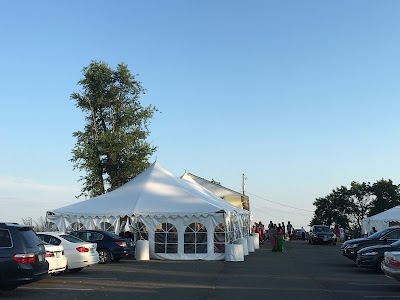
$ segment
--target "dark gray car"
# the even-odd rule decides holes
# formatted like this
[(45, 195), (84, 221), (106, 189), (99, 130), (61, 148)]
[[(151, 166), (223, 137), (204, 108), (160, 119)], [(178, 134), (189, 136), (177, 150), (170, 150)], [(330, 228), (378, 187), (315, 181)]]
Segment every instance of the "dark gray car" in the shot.
[(356, 259), (357, 266), (364, 268), (373, 269), (379, 272), (383, 272), (381, 264), (384, 258), (384, 253), (387, 252), (400, 251), (400, 241), (397, 241), (391, 244), (386, 244), (371, 246), (363, 248), (357, 252), (357, 261)]
[(381, 231), (375, 233), (368, 237), (364, 238), (360, 238), (349, 240), (343, 243), (341, 249), (342, 254), (346, 257), (356, 262), (357, 256), (357, 252), (362, 249), (366, 247), (377, 245), (388, 245), (400, 240), (400, 226), (392, 226), (394, 227), (389, 227)]
[(12, 290), (18, 287), (18, 286), (40, 280), (48, 276), (48, 264), (46, 260), (46, 252), (43, 244), (31, 227), (14, 223), (0, 223), (0, 290)]
[(325, 225), (313, 225), (310, 229), (310, 231), (308, 237), (308, 242), (314, 244), (336, 244), (336, 236), (332, 231), (330, 227)]

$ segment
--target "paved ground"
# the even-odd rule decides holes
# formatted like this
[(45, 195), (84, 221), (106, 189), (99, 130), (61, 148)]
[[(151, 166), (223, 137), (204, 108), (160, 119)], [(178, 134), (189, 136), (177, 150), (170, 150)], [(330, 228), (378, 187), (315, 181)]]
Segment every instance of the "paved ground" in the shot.
[(245, 262), (205, 261), (139, 261), (127, 260), (105, 265), (97, 265), (76, 274), (68, 273), (58, 276), (52, 276), (42, 281), (21, 287), (12, 292), (0, 293), (0, 299), (95, 299), (112, 298), (126, 299), (130, 298), (139, 299), (294, 299), (391, 299), (400, 298), (400, 283), (368, 270), (360, 269), (351, 261), (340, 254), (340, 245), (311, 245), (302, 241), (291, 241), (286, 243), (284, 253), (272, 253), (268, 244), (262, 245), (260, 249), (246, 257)]

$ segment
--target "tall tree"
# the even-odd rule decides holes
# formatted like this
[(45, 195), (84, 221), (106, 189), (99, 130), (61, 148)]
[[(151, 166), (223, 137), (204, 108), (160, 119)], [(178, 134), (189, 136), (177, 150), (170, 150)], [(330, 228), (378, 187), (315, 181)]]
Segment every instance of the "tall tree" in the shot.
[(350, 207), (349, 193), (346, 187), (342, 186), (342, 187), (334, 189), (330, 194), (325, 197), (316, 199), (313, 204), (316, 208), (313, 218), (310, 223), (310, 225), (323, 224), (330, 226), (333, 224), (339, 224), (344, 227), (348, 229), (350, 221), (349, 219)]
[(394, 207), (400, 204), (400, 192), (399, 185), (394, 185), (391, 179), (387, 180), (382, 179), (373, 184), (370, 189), (372, 194), (376, 197), (371, 201), (370, 209), (368, 215), (371, 216), (377, 214), (386, 210)]
[(354, 181), (351, 183), (351, 187), (349, 191), (350, 195), (351, 205), (350, 204), (351, 210), (351, 218), (353, 223), (356, 227), (361, 228), (361, 221), (366, 218), (373, 198), (370, 187), (370, 183), (364, 183), (366, 182), (360, 183)]
[(145, 91), (141, 84), (123, 63), (117, 65), (117, 69), (113, 70), (104, 62), (92, 61), (89, 66), (82, 68), (83, 78), (78, 83), (82, 89), (71, 94), (71, 99), (76, 101), (76, 106), (85, 113), (86, 124), (83, 131), (77, 131), (72, 134), (78, 140), (72, 152), (72, 161), (76, 170), (84, 171), (85, 175), (81, 176), (80, 181), (84, 181), (80, 196), (86, 196), (93, 197), (115, 189), (122, 185), (140, 173), (149, 166), (148, 160), (157, 148), (149, 144), (146, 140), (150, 133), (148, 127), (155, 112), (158, 111), (156, 107), (151, 105), (143, 107), (140, 101), (140, 97)]

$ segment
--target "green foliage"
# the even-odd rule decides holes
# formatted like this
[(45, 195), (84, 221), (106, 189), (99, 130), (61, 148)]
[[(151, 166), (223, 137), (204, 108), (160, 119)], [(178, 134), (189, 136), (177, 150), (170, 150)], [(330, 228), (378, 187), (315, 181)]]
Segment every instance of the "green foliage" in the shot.
[(351, 182), (350, 189), (343, 186), (334, 190), (326, 197), (318, 198), (312, 203), (316, 207), (313, 218), (309, 225), (320, 224), (330, 225), (337, 224), (345, 228), (360, 228), (362, 220), (367, 217), (376, 214), (400, 204), (400, 193), (399, 186), (393, 184), (391, 180), (383, 180), (383, 179), (373, 184), (365, 183)]
[(85, 115), (86, 124), (83, 131), (74, 132), (73, 136), (78, 140), (72, 152), (72, 160), (75, 169), (82, 171), (86, 174), (79, 179), (84, 182), (80, 195), (92, 197), (100, 195), (117, 188), (136, 176), (149, 166), (148, 160), (157, 148), (149, 144), (146, 140), (150, 132), (148, 128), (150, 121), (157, 110), (154, 106), (143, 107), (139, 100), (140, 96), (146, 91), (131, 73), (125, 64), (119, 64), (114, 71), (104, 62), (92, 61), (89, 66), (84, 67), (82, 71), (84, 78), (77, 82), (83, 90), (71, 94), (71, 99), (75, 101), (77, 106)]
[(371, 190), (370, 183), (358, 183), (354, 181), (351, 184), (350, 195), (349, 199), (350, 203), (349, 203), (351, 210), (351, 215), (350, 217), (352, 221), (353, 225), (359, 228), (361, 227), (361, 221), (366, 218), (369, 210), (371, 201), (373, 196)]
[(375, 194), (375, 199), (372, 200), (369, 212), (368, 211), (368, 216), (371, 216), (399, 205), (400, 205), (400, 192), (399, 185), (394, 185), (392, 180), (387, 180), (381, 179), (383, 180), (378, 181), (371, 186), (371, 191), (374, 196)]
[(348, 226), (349, 222), (348, 214), (350, 213), (350, 209), (348, 200), (349, 198), (349, 191), (346, 187), (342, 186), (341, 188), (337, 188), (330, 194), (325, 197), (316, 199), (313, 204), (316, 208), (313, 219), (310, 224), (311, 226), (313, 225), (322, 224), (330, 226), (333, 224), (342, 224), (342, 226)]

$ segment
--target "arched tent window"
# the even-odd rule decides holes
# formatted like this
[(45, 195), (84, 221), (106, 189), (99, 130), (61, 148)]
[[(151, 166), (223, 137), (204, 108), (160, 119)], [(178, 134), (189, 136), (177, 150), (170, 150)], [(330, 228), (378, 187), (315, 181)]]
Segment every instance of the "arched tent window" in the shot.
[(235, 237), (234, 230), (232, 222), (228, 221), (227, 220), (227, 225), (225, 230), (226, 232), (226, 238), (228, 243), (231, 243), (235, 241)]
[(66, 229), (67, 233), (69, 231), (84, 230), (87, 228), (81, 223), (79, 222), (74, 222), (70, 224)]
[(105, 230), (105, 231), (114, 232), (115, 230), (115, 228), (111, 223), (107, 222), (100, 222), (98, 226), (96, 226), (96, 229)]
[(220, 223), (215, 227), (214, 236), (214, 253), (225, 253), (225, 229), (226, 231), (225, 223)]
[(176, 228), (173, 224), (169, 223), (161, 223), (156, 227), (155, 234), (155, 253), (177, 253), (178, 251), (178, 233)]
[(148, 240), (148, 231), (147, 226), (146, 226), (141, 222), (137, 222), (137, 239), (140, 240)]
[(186, 229), (184, 235), (184, 253), (207, 253), (207, 230), (205, 226), (203, 224), (199, 223), (191, 223)]

